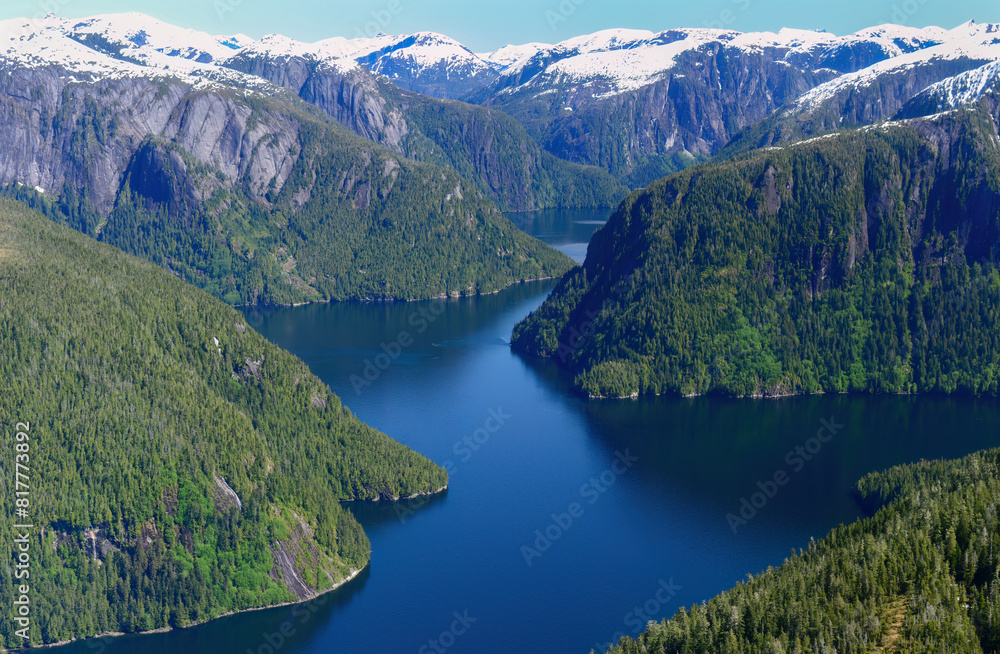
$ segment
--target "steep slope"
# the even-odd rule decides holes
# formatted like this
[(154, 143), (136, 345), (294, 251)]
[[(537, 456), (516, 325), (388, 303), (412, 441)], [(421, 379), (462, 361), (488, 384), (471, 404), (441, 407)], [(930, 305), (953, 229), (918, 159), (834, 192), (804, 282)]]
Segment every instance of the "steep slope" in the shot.
[(1000, 235), (1000, 140), (997, 136), (996, 103), (981, 103), (976, 110), (958, 110), (930, 119), (848, 131), (695, 168), (660, 181), (628, 198), (591, 242), (585, 264), (566, 276), (543, 306), (514, 329), (513, 347), (533, 355), (552, 356), (577, 374), (576, 385), (594, 396), (625, 396), (650, 393), (764, 395), (826, 391), (999, 393), (1000, 343), (992, 326), (1000, 316), (1000, 275), (996, 266)]
[(726, 156), (756, 148), (792, 141), (833, 130), (864, 125), (895, 117), (915, 117), (916, 111), (902, 111), (905, 105), (929, 88), (939, 84), (947, 85), (947, 80), (970, 72), (1000, 59), (1000, 24), (969, 22), (945, 33), (938, 43), (889, 58), (836, 78), (809, 91), (785, 107), (736, 135), (722, 152)]
[[(388, 57), (395, 47), (409, 54), (393, 59), (393, 75), (410, 89), (438, 95), (439, 80), (423, 71), (455, 69), (455, 89), (483, 88), (461, 98), (501, 109), (516, 118), (545, 149), (563, 159), (604, 167), (630, 186), (639, 186), (726, 149), (728, 154), (888, 118), (929, 85), (997, 59), (997, 25), (969, 22), (950, 30), (881, 24), (843, 37), (820, 31), (783, 29), (776, 33), (743, 33), (722, 29), (672, 29), (657, 33), (643, 30), (613, 29), (572, 38), (557, 44), (529, 44), (473, 55), (450, 39), (437, 35), (380, 37)], [(371, 42), (361, 39), (344, 42), (351, 53), (370, 52)], [(376, 59), (360, 56), (354, 60), (378, 71)]]
[(522, 122), (546, 149), (564, 159), (602, 166), (632, 186), (640, 186), (702, 158), (713, 156), (740, 132), (819, 85), (871, 66), (958, 39), (954, 33), (935, 28), (919, 29), (881, 25), (842, 38), (822, 32), (784, 29), (777, 33), (742, 33), (718, 29), (677, 29), (656, 33), (634, 30), (610, 30), (528, 50), (525, 57), (509, 65), (489, 88), (473, 97), (476, 101), (503, 109)]
[(702, 604), (680, 610), (673, 618), (650, 624), (637, 639), (625, 638), (608, 654), (687, 654), (771, 652), (942, 652), (978, 654), (1000, 648), (1000, 625), (997, 621), (1000, 598), (994, 576), (1000, 562), (994, 542), (1000, 534), (993, 509), (1000, 498), (1000, 450), (988, 450), (954, 461), (923, 462), (901, 466), (865, 477), (856, 484), (859, 496), (877, 512), (873, 517), (834, 529), (827, 537), (790, 556), (780, 568), (768, 570)]
[[(242, 35), (217, 37), (172, 27), (136, 13), (76, 20), (46, 19), (47, 30), (124, 62), (239, 87), (258, 85), (261, 77), (321, 108), (328, 116), (404, 156), (455, 168), (505, 210), (608, 204), (619, 199), (623, 190), (596, 170), (571, 166), (564, 161), (606, 169), (626, 185), (637, 187), (716, 154), (728, 145), (728, 154), (889, 117), (926, 86), (997, 59), (995, 25), (970, 22), (951, 30), (882, 25), (845, 36), (785, 28), (776, 33), (741, 33), (724, 29), (606, 30), (557, 43), (507, 46), (493, 53), (474, 53), (453, 38), (433, 33), (351, 39), (336, 37), (307, 45), (275, 34), (256, 42)], [(493, 109), (440, 101), (435, 98), (462, 99)], [(447, 117), (448, 130), (428, 116)]]
[(537, 84), (525, 84), (484, 102), (518, 118), (548, 151), (565, 160), (601, 166), (634, 188), (711, 156), (739, 130), (764, 118), (779, 107), (832, 76), (829, 72), (803, 71), (755, 52), (749, 52), (711, 42), (678, 53), (662, 79), (620, 93), (606, 82), (581, 83), (574, 77), (559, 77)]
[[(660, 32), (613, 29), (572, 38), (555, 45), (536, 43), (477, 54), (445, 35), (430, 33), (350, 39), (337, 37), (306, 45), (275, 34), (256, 42), (242, 35), (218, 37), (182, 30), (133, 13), (70, 21), (51, 19), (52, 26), (74, 41), (126, 61), (237, 85), (255, 84), (251, 78), (230, 75), (233, 69), (263, 77), (315, 104), (334, 119), (404, 155), (457, 168), (506, 211), (594, 202), (586, 189), (599, 179), (602, 198), (611, 195), (612, 181), (563, 164), (562, 160), (603, 168), (633, 188), (713, 155), (728, 145), (729, 154), (842, 127), (856, 126), (888, 118), (928, 85), (997, 59), (997, 25), (969, 22), (951, 30), (882, 25), (840, 37), (820, 31), (783, 29), (776, 33), (743, 33), (722, 29), (673, 29)], [(427, 96), (472, 101), (513, 116), (513, 122), (467, 105), (439, 103)], [(423, 119), (430, 113), (448, 114), (456, 129), (443, 132)], [(488, 152), (492, 143), (508, 142), (525, 163)], [(543, 161), (538, 146), (557, 158)], [(569, 200), (558, 195), (569, 184)]]
[(613, 206), (627, 193), (616, 180), (601, 169), (563, 161), (543, 150), (520, 123), (500, 111), (451, 100), (441, 100), (400, 89), (398, 78), (379, 79), (360, 66), (352, 66), (324, 51), (327, 43), (308, 45), (272, 36), (229, 57), (223, 66), (266, 79), (288, 90), (362, 136), (380, 142), (404, 157), (455, 169), (506, 211), (527, 211), (541, 208)]
[(975, 103), (984, 98), (995, 97), (1000, 91), (1000, 61), (993, 61), (982, 66), (948, 78), (927, 87), (904, 105), (897, 113), (895, 117), (900, 119), (924, 117)]
[[(270, 88), (255, 78), (262, 78), (301, 97), (360, 135), (383, 144), (403, 156), (457, 169), (504, 210), (522, 211), (561, 206), (613, 206), (625, 195), (625, 190), (599, 169), (588, 169), (547, 156), (519, 124), (498, 112), (405, 92), (407, 79), (438, 80), (421, 89), (430, 95), (459, 93), (465, 70), (471, 79), (494, 68), (456, 42), (441, 35), (425, 33), (400, 38), (380, 36), (373, 39), (332, 38), (309, 45), (275, 34), (256, 42), (244, 36), (216, 37), (191, 30), (184, 30), (140, 14), (101, 15), (77, 21), (46, 18), (46, 34), (55, 33), (107, 56), (173, 75), (177, 70), (196, 78), (206, 78), (234, 86)], [(448, 114), (449, 131), (424, 119), (434, 112)]]
[[(447, 484), (447, 473), (431, 462), (357, 420), (300, 361), (247, 328), (241, 314), (151, 264), (58, 225), (12, 201), (0, 200), (0, 374), (5, 381), (0, 417), (8, 436), (0, 467), (12, 490), (0, 499), (0, 509), (14, 517), (14, 472), (22, 473), (29, 494), (17, 496), (23, 523), (29, 524), (30, 576), (14, 578), (14, 565), (0, 568), (0, 593), (11, 608), (22, 593), (31, 597), (30, 643), (34, 645), (107, 632), (124, 632), (190, 624), (231, 611), (309, 598), (340, 583), (369, 562), (369, 544), (360, 526), (338, 500), (389, 497), (436, 491)], [(12, 610), (0, 615), (0, 646), (24, 646)], [(26, 533), (7, 519), (0, 528), (0, 549), (15, 552), (14, 538)]]
[[(198, 61), (143, 51), (151, 58), (168, 57), (178, 69), (141, 64), (139, 55), (126, 57), (89, 48), (65, 34), (59, 24), (25, 36), (8, 22), (12, 48), (0, 56), (0, 147), (0, 184), (59, 221), (163, 265), (231, 303), (279, 302), (356, 298), (416, 298), (495, 291), (519, 280), (559, 275), (570, 266), (569, 259), (517, 230), (479, 190), (452, 169), (410, 161), (337, 125), (296, 97), (259, 78)], [(45, 198), (29, 198), (18, 185), (41, 190)]]
[(460, 43), (444, 35), (427, 32), (392, 37), (382, 36), (370, 40), (358, 39), (351, 42), (354, 47), (349, 56), (373, 72), (387, 78), (400, 88), (437, 98), (452, 99), (461, 99), (478, 91), (495, 79), (498, 66), (493, 62), (484, 60)]
[(591, 88), (575, 91), (572, 97), (583, 97), (595, 91), (607, 95), (619, 94), (640, 88), (672, 74), (680, 56), (710, 46), (725, 45), (746, 53), (756, 52), (804, 70), (826, 69), (841, 74), (859, 70), (884, 60), (937, 45), (954, 37), (950, 32), (936, 28), (917, 29), (891, 25), (866, 29), (843, 38), (821, 31), (783, 29), (778, 32), (742, 33), (730, 30), (707, 28), (678, 28), (656, 33), (644, 30), (612, 29), (572, 38), (555, 45), (539, 45), (529, 49), (518, 59), (508, 65), (491, 89), (495, 92), (513, 88), (534, 87), (539, 91), (554, 82), (563, 81)]

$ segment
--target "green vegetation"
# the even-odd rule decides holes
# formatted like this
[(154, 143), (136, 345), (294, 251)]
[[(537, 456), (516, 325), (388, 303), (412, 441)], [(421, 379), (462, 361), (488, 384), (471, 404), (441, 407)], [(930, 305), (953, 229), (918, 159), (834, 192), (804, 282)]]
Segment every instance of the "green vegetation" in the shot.
[[(567, 160), (597, 167), (606, 171), (626, 187), (639, 188), (665, 176), (682, 170), (706, 158), (699, 154), (697, 158), (686, 152), (656, 153), (657, 144), (638, 145), (635, 124), (643, 110), (635, 105), (647, 101), (654, 104), (671, 101), (663, 98), (656, 100), (635, 98), (627, 101), (596, 101), (592, 104), (579, 104), (573, 112), (566, 112), (567, 89), (557, 84), (545, 94), (530, 86), (490, 100), (490, 104), (504, 111), (521, 123), (530, 135), (560, 162)], [(689, 91), (698, 94), (704, 94), (693, 87)]]
[[(184, 207), (161, 201), (129, 171), (113, 211), (105, 218), (93, 209), (85, 194), (78, 194), (68, 185), (56, 200), (21, 186), (7, 186), (0, 193), (21, 201), (59, 222), (162, 266), (229, 304), (282, 304), (345, 299), (422, 299), (448, 293), (467, 294), (495, 292), (521, 280), (559, 276), (573, 265), (564, 255), (520, 231), (476, 190), (453, 173), (446, 175), (439, 168), (392, 157), (387, 153), (341, 148), (323, 127), (301, 132), (301, 148), (315, 154), (298, 160), (286, 185), (273, 196), (270, 210), (239, 189), (217, 188), (205, 202)], [(187, 173), (211, 179), (216, 173), (190, 164)], [(175, 145), (151, 141), (148, 148), (180, 152)], [(310, 199), (301, 207), (296, 196), (304, 191)]]
[(483, 193), (507, 212), (546, 208), (608, 207), (617, 205), (627, 193), (627, 189), (603, 169), (564, 161), (541, 149), (517, 121), (500, 111), (454, 101), (444, 101), (406, 94), (407, 120), (420, 130), (407, 136), (406, 153), (413, 158), (453, 168), (466, 179), (476, 184)]
[[(0, 376), (4, 381), (0, 420), (5, 435), (0, 472), (12, 491), (0, 494), (0, 513), (14, 516), (13, 488), (16, 423), (29, 422), (31, 555), (32, 645), (112, 631), (135, 631), (206, 620), (229, 611), (303, 598), (327, 588), (368, 563), (370, 545), (360, 526), (338, 500), (408, 495), (436, 490), (447, 484), (447, 473), (430, 461), (358, 421), (304, 364), (245, 326), (242, 314), (152, 265), (58, 225), (12, 201), (0, 200)], [(14, 607), (13, 554), (0, 568), (0, 602)], [(0, 646), (22, 646), (11, 611), (0, 613)], [(0, 551), (14, 552), (12, 520), (0, 523)], [(275, 561), (276, 547), (294, 561), (294, 572)], [(296, 574), (306, 586), (290, 582)]]
[(992, 117), (978, 110), (964, 110), (927, 122), (852, 131), (689, 169), (631, 195), (592, 240), (585, 264), (565, 276), (545, 304), (514, 329), (513, 347), (533, 355), (550, 356), (577, 373), (576, 385), (594, 396), (721, 393), (740, 396), (839, 391), (968, 393), (997, 396), (1000, 371), (1000, 272), (997, 267), (1000, 178), (1000, 150)]
[[(443, 295), (491, 293), (523, 280), (560, 276), (573, 265), (568, 257), (518, 230), (483, 192), (452, 169), (406, 159), (317, 115), (320, 111), (296, 99), (221, 92), (218, 97), (191, 90), (178, 110), (199, 104), (249, 114), (235, 127), (260, 135), (258, 143), (243, 146), (249, 150), (221, 163), (203, 152), (198, 158), (179, 144), (180, 138), (149, 135), (137, 146), (120, 142), (121, 106), (94, 98), (95, 89), (79, 86), (80, 101), (67, 91), (59, 112), (42, 126), (44, 134), (65, 145), (64, 160), (80, 172), (101, 169), (110, 151), (121, 148), (133, 153), (120, 178), (108, 190), (111, 207), (94, 207), (95, 188), (110, 182), (83, 174), (45, 197), (17, 184), (0, 189), (0, 193), (26, 203), (52, 219), (161, 266), (230, 304), (285, 304), (344, 299), (424, 299)], [(595, 169), (568, 180), (548, 174), (545, 193), (606, 203), (622, 197), (612, 178)], [(275, 160), (285, 162), (269, 180), (269, 176)], [(245, 170), (236, 180), (223, 171)], [(589, 173), (603, 177), (603, 187)]]
[(788, 557), (780, 568), (769, 570), (706, 602), (680, 611), (671, 619), (651, 624), (637, 639), (625, 638), (608, 652), (615, 654), (702, 654), (851, 652), (974, 653), (1000, 651), (1000, 528), (995, 509), (1000, 499), (1000, 450), (989, 450), (955, 461), (920, 462), (869, 475), (858, 483), (857, 490), (863, 500), (878, 511), (871, 518), (834, 529), (827, 537)]

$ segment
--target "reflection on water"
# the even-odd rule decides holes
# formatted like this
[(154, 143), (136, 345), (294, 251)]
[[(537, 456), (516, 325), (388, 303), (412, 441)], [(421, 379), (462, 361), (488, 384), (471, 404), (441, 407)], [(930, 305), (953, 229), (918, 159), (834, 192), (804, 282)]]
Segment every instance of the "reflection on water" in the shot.
[(531, 235), (544, 241), (571, 257), (578, 263), (582, 263), (586, 255), (588, 241), (595, 230), (605, 224), (612, 209), (551, 209), (539, 211), (506, 214), (517, 226)]

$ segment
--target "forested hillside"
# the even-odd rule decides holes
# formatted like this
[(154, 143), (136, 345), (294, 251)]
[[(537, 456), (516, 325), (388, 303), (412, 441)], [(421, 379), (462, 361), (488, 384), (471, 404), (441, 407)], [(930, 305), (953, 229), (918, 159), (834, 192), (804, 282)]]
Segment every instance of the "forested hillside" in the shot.
[(688, 395), (715, 392), (739, 396), (831, 391), (964, 393), (998, 395), (1000, 344), (995, 326), (1000, 318), (1000, 273), (997, 269), (997, 248), (1000, 243), (1000, 142), (990, 104), (983, 102), (975, 109), (954, 111), (934, 118), (839, 132), (825, 137), (697, 167), (665, 179), (629, 197), (591, 241), (585, 264), (566, 275), (544, 305), (514, 329), (513, 346), (524, 353), (552, 357), (575, 372), (578, 388), (596, 397), (669, 393)]
[(224, 62), (226, 67), (258, 76), (292, 92), (360, 135), (375, 141), (404, 157), (453, 169), (505, 211), (529, 211), (545, 208), (614, 206), (628, 191), (603, 169), (565, 161), (543, 150), (518, 121), (498, 110), (452, 100), (444, 100), (401, 89), (397, 85), (358, 66), (347, 68), (321, 63), (310, 53), (276, 56), (264, 49), (247, 49)]
[(858, 483), (857, 490), (864, 503), (878, 510), (873, 517), (834, 529), (827, 537), (790, 556), (780, 568), (769, 570), (702, 604), (680, 610), (673, 618), (652, 624), (636, 639), (626, 638), (608, 652), (612, 654), (705, 654), (847, 652), (975, 653), (1000, 651), (1000, 548), (995, 547), (1000, 534), (995, 508), (1000, 500), (1000, 450), (988, 450), (959, 460), (916, 463), (869, 475)]
[(561, 275), (573, 264), (566, 256), (519, 231), (486, 195), (452, 168), (410, 160), (341, 126), (298, 98), (247, 75), (238, 79), (264, 87), (260, 90), (195, 85), (182, 78), (73, 76), (60, 67), (12, 67), (9, 75), (0, 79), (0, 149), (11, 154), (0, 165), (0, 180), (7, 194), (28, 202), (53, 219), (158, 264), (231, 304), (278, 303), (371, 298), (413, 299), (496, 291), (521, 280)]
[[(0, 420), (5, 435), (0, 467), (8, 491), (0, 494), (0, 550), (14, 552), (15, 431), (26, 433), (30, 451), (30, 505), (21, 523), (30, 523), (30, 579), (15, 582), (13, 565), (0, 567), (0, 601), (13, 608), (17, 585), (30, 584), (32, 645), (112, 631), (130, 632), (202, 621), (229, 611), (312, 597), (368, 564), (370, 545), (360, 526), (338, 500), (392, 497), (437, 491), (447, 484), (447, 474), (432, 462), (360, 422), (300, 360), (271, 344), (247, 326), (241, 314), (157, 267), (54, 223), (10, 200), (0, 200), (0, 375), (4, 381)], [(21, 646), (11, 610), (0, 613), (0, 646)]]

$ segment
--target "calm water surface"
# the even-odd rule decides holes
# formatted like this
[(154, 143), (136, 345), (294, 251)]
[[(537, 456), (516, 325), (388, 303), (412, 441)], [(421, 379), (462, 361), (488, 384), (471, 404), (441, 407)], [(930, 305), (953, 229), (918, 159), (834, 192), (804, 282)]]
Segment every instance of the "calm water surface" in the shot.
[[(568, 377), (546, 362), (526, 360), (508, 349), (512, 326), (541, 303), (555, 282), (523, 284), (495, 296), (423, 303), (321, 305), (248, 314), (248, 320), (268, 338), (303, 358), (360, 418), (452, 470), (450, 490), (426, 503), (351, 504), (373, 546), (372, 565), (357, 579), (315, 605), (249, 613), (166, 634), (75, 644), (60, 652), (233, 653), (431, 652), (584, 654), (641, 625), (716, 594), (750, 574), (781, 563), (789, 551), (860, 515), (849, 491), (858, 477), (870, 471), (921, 458), (954, 457), (997, 444), (998, 404), (967, 399), (829, 396), (772, 401), (662, 398), (633, 401), (588, 401), (572, 393)], [(587, 239), (608, 212), (546, 212), (517, 218), (521, 226), (581, 261)], [(736, 534), (726, 519), (780, 470), (791, 479)], [(366, 365), (405, 331), (415, 340), (370, 386), (357, 385)], [(827, 443), (810, 442), (825, 421), (837, 429)]]

